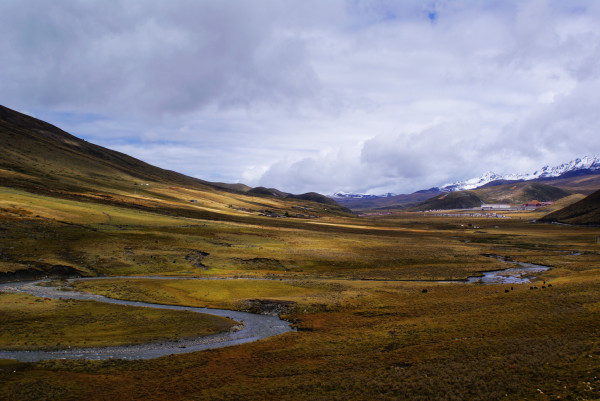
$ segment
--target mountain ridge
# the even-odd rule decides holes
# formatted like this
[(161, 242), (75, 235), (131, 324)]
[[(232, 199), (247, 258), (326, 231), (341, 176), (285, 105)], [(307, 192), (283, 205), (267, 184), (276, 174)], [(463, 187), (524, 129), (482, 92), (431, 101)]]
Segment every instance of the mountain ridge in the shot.
[(577, 158), (569, 162), (553, 167), (547, 165), (532, 173), (514, 173), (503, 175), (499, 175), (491, 171), (486, 172), (482, 176), (463, 181), (449, 183), (439, 187), (441, 191), (446, 192), (461, 190), (466, 190), (479, 188), (483, 186), (498, 180), (511, 181), (530, 181), (539, 179), (556, 178), (577, 171), (593, 171), (600, 170), (600, 159), (596, 156), (585, 156), (582, 158)]
[[(155, 166), (120, 152), (97, 145), (79, 138), (49, 123), (0, 105), (0, 147), (3, 151), (3, 156), (0, 160), (0, 173), (1, 185), (53, 196), (109, 202), (124, 203), (118, 200), (133, 196), (140, 202), (142, 196), (157, 197), (165, 201), (172, 201), (183, 195), (187, 191), (200, 191), (212, 196), (228, 195), (230, 204), (235, 196), (244, 204), (254, 203), (266, 209), (267, 204), (259, 200), (260, 190), (251, 193), (250, 188), (242, 184), (213, 183)], [(328, 198), (310, 193), (298, 195), (286, 194), (282, 197), (325, 204), (341, 213), (351, 212)]]
[(491, 171), (486, 172), (482, 176), (463, 181), (458, 181), (437, 187), (416, 191), (411, 194), (396, 194), (390, 193), (379, 195), (342, 192), (338, 192), (329, 196), (339, 203), (353, 210), (359, 210), (389, 208), (409, 208), (440, 195), (446, 193), (490, 188), (532, 182), (537, 182), (553, 186), (557, 186), (567, 191), (589, 194), (600, 187), (600, 158), (593, 156), (585, 156), (554, 167), (546, 166), (532, 173), (499, 175)]

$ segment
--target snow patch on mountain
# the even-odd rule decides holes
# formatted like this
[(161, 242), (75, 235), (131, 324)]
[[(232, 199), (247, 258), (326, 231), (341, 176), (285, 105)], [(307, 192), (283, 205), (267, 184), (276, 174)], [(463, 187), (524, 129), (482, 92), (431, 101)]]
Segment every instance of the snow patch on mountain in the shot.
[(503, 177), (491, 171), (489, 171), (480, 176), (482, 177), (474, 178), (464, 181), (458, 181), (453, 183), (449, 183), (442, 186), (440, 190), (444, 192), (450, 192), (462, 190), (474, 189), (482, 186), (488, 183), (496, 180), (503, 179)]
[[(542, 178), (547, 178), (558, 177), (568, 172), (582, 170), (600, 170), (600, 158), (595, 156), (585, 156), (557, 166), (545, 166), (538, 170), (532, 173), (521, 174), (517, 173), (502, 175), (497, 174), (491, 171), (486, 172), (482, 176), (464, 181), (458, 181), (446, 184), (438, 188), (431, 188), (427, 191), (451, 192), (455, 191), (475, 189), (497, 180), (524, 181)], [(334, 199), (375, 199), (396, 196), (394, 193), (390, 193), (378, 195), (343, 192), (338, 192), (329, 196)]]
[(568, 172), (582, 170), (600, 170), (600, 158), (587, 156), (553, 167), (546, 166), (532, 173), (499, 175), (489, 171), (484, 174), (480, 177), (467, 180), (450, 183), (444, 185), (439, 189), (444, 192), (450, 192), (462, 190), (466, 190), (478, 188), (493, 181), (500, 180), (532, 180), (542, 178), (547, 178), (558, 177)]

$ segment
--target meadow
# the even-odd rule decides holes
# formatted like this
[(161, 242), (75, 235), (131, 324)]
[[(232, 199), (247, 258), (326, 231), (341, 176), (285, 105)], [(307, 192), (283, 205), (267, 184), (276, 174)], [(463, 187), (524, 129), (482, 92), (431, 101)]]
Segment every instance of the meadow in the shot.
[[(117, 205), (53, 198), (5, 188), (0, 206), (0, 273), (61, 266), (85, 276), (105, 275), (107, 279), (74, 283), (74, 288), (119, 298), (173, 304), (250, 310), (255, 300), (287, 301), (281, 317), (293, 323), (297, 331), (244, 345), (142, 361), (105, 361), (59, 360), (30, 363), (0, 360), (0, 399), (28, 400), (81, 399), (259, 400), (270, 399), (494, 400), (549, 399), (591, 400), (600, 398), (600, 259), (599, 228), (531, 223), (540, 213), (515, 213), (507, 219), (400, 212), (391, 215), (367, 218), (324, 216), (311, 220), (260, 217), (224, 208), (220, 219), (167, 214), (146, 208), (124, 208)], [(96, 338), (105, 345), (205, 333), (194, 318), (165, 310), (159, 319), (155, 311), (117, 310), (117, 306), (38, 299), (20, 294), (1, 294), (0, 348), (55, 347), (59, 344), (90, 344), (90, 333), (103, 326), (106, 332)], [(455, 280), (508, 266), (492, 256), (552, 266), (531, 284), (478, 285), (459, 283), (440, 283), (435, 280)], [(164, 276), (237, 278), (233, 280), (153, 280), (145, 276)], [(211, 321), (207, 330), (224, 329)], [(110, 279), (122, 275), (133, 276), (126, 279)], [(57, 330), (39, 330), (53, 325)], [(126, 328), (134, 331), (118, 336)]]
[(214, 334), (231, 329), (235, 323), (231, 320), (214, 316), (188, 312), (173, 313), (149, 308), (122, 306), (90, 301), (62, 300), (36, 297), (25, 294), (0, 293), (0, 342), (2, 350), (44, 350), (63, 349), (73, 347), (95, 347), (138, 344)]

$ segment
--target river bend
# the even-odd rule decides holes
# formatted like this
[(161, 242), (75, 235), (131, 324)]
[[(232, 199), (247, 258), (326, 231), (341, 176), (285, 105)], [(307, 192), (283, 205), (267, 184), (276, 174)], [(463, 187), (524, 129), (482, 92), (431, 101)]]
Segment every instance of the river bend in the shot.
[(51, 359), (80, 359), (103, 360), (112, 358), (119, 359), (150, 359), (168, 355), (186, 353), (209, 349), (231, 346), (255, 341), (292, 331), (291, 324), (275, 316), (263, 315), (229, 310), (168, 305), (113, 299), (99, 295), (72, 291), (62, 291), (54, 287), (44, 287), (36, 285), (42, 281), (0, 284), (0, 291), (8, 292), (25, 293), (41, 297), (64, 299), (89, 300), (130, 306), (189, 311), (215, 315), (232, 319), (240, 324), (241, 329), (193, 339), (185, 339), (125, 346), (105, 347), (73, 348), (51, 351), (0, 351), (0, 359), (14, 359), (24, 362), (32, 362)]
[[(20, 292), (42, 297), (65, 299), (87, 300), (131, 306), (189, 311), (227, 317), (239, 323), (240, 329), (202, 337), (136, 345), (107, 347), (74, 348), (52, 351), (0, 351), (0, 359), (14, 359), (25, 362), (32, 362), (50, 359), (84, 359), (101, 360), (113, 358), (118, 359), (150, 359), (168, 355), (186, 353), (209, 349), (231, 346), (259, 340), (294, 330), (289, 323), (280, 319), (276, 316), (262, 315), (229, 310), (168, 305), (114, 299), (95, 294), (72, 291), (62, 291), (55, 287), (37, 286), (41, 281), (0, 284), (0, 292)], [(532, 274), (548, 270), (550, 267), (526, 263), (509, 261), (496, 257), (500, 261), (517, 265), (516, 267), (500, 270), (484, 272), (480, 275), (468, 277), (466, 280), (442, 281), (447, 283), (454, 282), (491, 284), (528, 283), (532, 278)], [(170, 277), (147, 277), (157, 279), (175, 279)], [(95, 280), (103, 278), (80, 278), (79, 280)], [(123, 278), (137, 278), (132, 276)]]

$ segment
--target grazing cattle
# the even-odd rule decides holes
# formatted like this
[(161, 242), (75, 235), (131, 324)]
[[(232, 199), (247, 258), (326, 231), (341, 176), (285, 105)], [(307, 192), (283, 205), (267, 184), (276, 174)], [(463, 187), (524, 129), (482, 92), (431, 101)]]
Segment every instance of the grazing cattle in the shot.
[(545, 286), (540, 287), (543, 289), (544, 289), (547, 287)]
[(422, 292), (422, 293), (426, 293), (429, 291), (427, 289), (423, 289)]
[(533, 290), (535, 288), (532, 286), (530, 286), (530, 290)]
[(548, 284), (548, 287), (552, 287), (552, 284)]
[(505, 293), (509, 293), (510, 291), (511, 290), (505, 289)]

